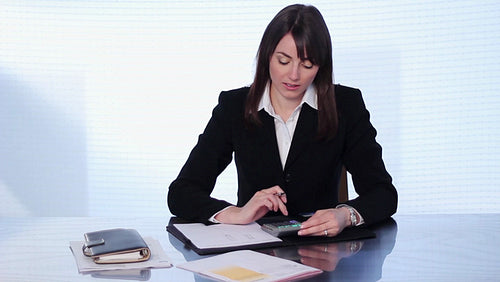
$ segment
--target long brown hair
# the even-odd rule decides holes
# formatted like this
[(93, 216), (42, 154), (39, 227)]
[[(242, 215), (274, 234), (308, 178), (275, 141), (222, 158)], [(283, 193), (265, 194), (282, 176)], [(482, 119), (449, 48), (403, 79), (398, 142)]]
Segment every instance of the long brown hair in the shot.
[(258, 51), (255, 77), (250, 89), (245, 106), (245, 120), (247, 124), (258, 126), (261, 122), (259, 118), (257, 109), (268, 81), (270, 81), (269, 66), (271, 57), (280, 40), (288, 33), (292, 34), (296, 45), (299, 58), (304, 60), (307, 51), (307, 59), (320, 68), (313, 82), (317, 92), (318, 104), (318, 136), (322, 139), (329, 139), (335, 136), (338, 126), (338, 119), (333, 82), (333, 66), (331, 36), (321, 14), (315, 7), (297, 4), (286, 7), (279, 12), (268, 25), (263, 35)]

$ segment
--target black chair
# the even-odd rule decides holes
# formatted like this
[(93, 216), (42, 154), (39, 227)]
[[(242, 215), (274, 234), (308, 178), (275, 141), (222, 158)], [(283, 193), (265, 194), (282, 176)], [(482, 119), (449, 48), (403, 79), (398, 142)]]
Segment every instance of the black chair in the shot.
[(341, 176), (340, 178), (338, 198), (339, 202), (342, 203), (348, 201), (348, 192), (347, 177), (347, 173), (345, 167), (342, 167)]

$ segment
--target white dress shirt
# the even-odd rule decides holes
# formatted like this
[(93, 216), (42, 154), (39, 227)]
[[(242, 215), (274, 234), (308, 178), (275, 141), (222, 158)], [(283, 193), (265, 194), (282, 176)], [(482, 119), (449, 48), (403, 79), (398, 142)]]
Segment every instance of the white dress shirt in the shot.
[(258, 111), (263, 109), (274, 118), (275, 129), (281, 162), (282, 164), (282, 168), (284, 168), (291, 144), (294, 133), (300, 113), (303, 104), (306, 103), (313, 108), (317, 110), (317, 94), (314, 86), (310, 85), (307, 89), (300, 104), (296, 108), (287, 121), (284, 121), (275, 111), (272, 105), (270, 95), (270, 84), (268, 83), (258, 107)]

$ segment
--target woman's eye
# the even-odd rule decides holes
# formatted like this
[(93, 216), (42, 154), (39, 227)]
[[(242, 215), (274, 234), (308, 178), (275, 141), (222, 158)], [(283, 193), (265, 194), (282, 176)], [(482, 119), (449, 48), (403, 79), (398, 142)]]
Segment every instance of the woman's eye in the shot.
[(302, 64), (305, 68), (309, 69), (313, 68), (313, 64), (311, 62), (307, 61), (308, 62), (303, 62)]
[(285, 65), (289, 63), (289, 61), (288, 60), (280, 59), (278, 60), (280, 64)]

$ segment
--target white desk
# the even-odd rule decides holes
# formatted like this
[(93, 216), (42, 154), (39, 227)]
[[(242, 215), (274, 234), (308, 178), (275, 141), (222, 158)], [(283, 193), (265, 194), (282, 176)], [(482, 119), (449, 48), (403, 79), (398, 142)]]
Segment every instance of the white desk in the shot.
[[(434, 215), (394, 216), (395, 222), (390, 222), (375, 228), (377, 238), (364, 240), (355, 244), (339, 243), (304, 247), (300, 250), (292, 247), (264, 250), (262, 252), (297, 260), (304, 254), (318, 256), (308, 261), (327, 270), (321, 276), (313, 277), (311, 281), (346, 280), (371, 281), (381, 280), (386, 281), (498, 281), (500, 274), (500, 214), (482, 214), (480, 215)], [(41, 218), (0, 218), (0, 281), (117, 281), (79, 274), (72, 254), (69, 248), (69, 240), (83, 240), (83, 233), (96, 230), (120, 227), (136, 228), (143, 236), (150, 236), (159, 240), (174, 265), (201, 257), (192, 251), (184, 248), (180, 242), (164, 230), (169, 218), (151, 218), (119, 219), (75, 217)], [(167, 269), (154, 269), (145, 272), (149, 277), (149, 281), (205, 281), (204, 279), (189, 272), (172, 267)], [(354, 253), (350, 254), (351, 246)]]

